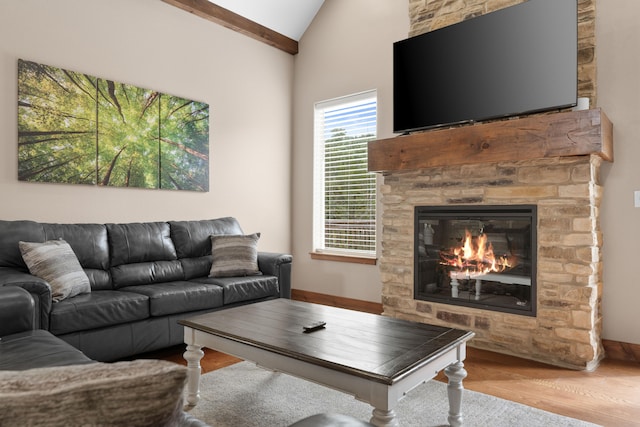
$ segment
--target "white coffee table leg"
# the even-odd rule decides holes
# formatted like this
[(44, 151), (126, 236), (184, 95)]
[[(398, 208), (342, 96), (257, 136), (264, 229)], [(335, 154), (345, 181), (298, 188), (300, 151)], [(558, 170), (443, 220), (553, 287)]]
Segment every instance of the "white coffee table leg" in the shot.
[(187, 363), (187, 381), (186, 408), (191, 408), (195, 407), (199, 400), (199, 381), (201, 370), (200, 361), (204, 355), (202, 347), (194, 344), (188, 344), (186, 350), (183, 356)]
[(462, 362), (457, 362), (447, 367), (444, 371), (449, 380), (448, 385), (449, 412), (448, 421), (451, 427), (458, 427), (463, 425), (463, 419), (461, 411), (462, 395), (464, 388), (462, 384), (463, 379), (467, 376), (467, 373)]
[(398, 427), (399, 425), (397, 420), (395, 411), (393, 409), (389, 410), (374, 409), (372, 418), (370, 419), (370, 423), (378, 427)]

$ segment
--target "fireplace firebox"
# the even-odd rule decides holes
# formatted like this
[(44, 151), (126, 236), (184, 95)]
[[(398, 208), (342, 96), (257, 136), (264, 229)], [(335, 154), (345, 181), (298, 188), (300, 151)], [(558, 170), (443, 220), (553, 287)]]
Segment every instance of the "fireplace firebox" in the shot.
[(419, 206), (415, 208), (414, 243), (414, 299), (531, 316), (536, 316), (536, 298), (537, 206), (531, 205), (484, 206)]

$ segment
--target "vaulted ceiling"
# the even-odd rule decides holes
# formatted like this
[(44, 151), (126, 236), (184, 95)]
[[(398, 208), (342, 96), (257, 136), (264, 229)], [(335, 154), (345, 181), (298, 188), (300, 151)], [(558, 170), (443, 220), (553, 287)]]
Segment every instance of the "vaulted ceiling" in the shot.
[(294, 55), (298, 53), (298, 42), (322, 5), (325, 0), (162, 0), (165, 2), (258, 40)]

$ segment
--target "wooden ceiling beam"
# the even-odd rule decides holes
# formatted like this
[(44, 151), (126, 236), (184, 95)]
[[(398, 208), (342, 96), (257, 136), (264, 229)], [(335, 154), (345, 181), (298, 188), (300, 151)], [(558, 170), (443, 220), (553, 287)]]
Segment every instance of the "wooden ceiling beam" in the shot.
[(241, 16), (229, 10), (214, 4), (207, 0), (163, 0), (164, 2), (226, 27), (293, 55), (298, 54), (298, 42), (288, 37)]

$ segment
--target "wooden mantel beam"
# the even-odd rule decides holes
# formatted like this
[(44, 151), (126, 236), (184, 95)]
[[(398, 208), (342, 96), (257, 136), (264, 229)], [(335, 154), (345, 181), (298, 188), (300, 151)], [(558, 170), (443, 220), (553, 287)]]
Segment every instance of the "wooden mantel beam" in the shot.
[(298, 42), (288, 37), (241, 16), (229, 10), (214, 4), (207, 0), (163, 0), (164, 2), (189, 12), (260, 41), (293, 55), (298, 54)]
[(612, 124), (603, 112), (599, 108), (590, 110), (574, 111), (536, 115), (440, 130), (434, 130), (370, 142), (368, 148), (369, 171), (382, 172), (413, 170), (451, 165), (476, 164), (539, 159), (544, 158), (597, 154), (607, 161), (613, 161), (613, 135)]

